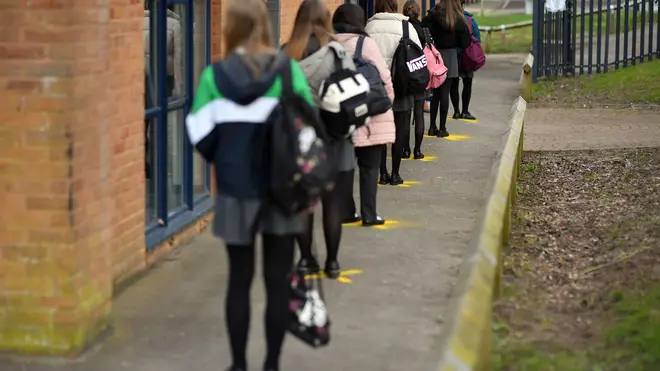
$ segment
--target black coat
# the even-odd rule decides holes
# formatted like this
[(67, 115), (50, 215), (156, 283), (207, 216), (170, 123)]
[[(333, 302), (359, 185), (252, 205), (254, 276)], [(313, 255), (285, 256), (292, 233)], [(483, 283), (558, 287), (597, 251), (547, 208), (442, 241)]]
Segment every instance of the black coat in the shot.
[(445, 49), (455, 49), (453, 48), (463, 49), (467, 48), (471, 42), (470, 34), (466, 19), (463, 14), (456, 14), (456, 20), (454, 30), (451, 31), (445, 19), (445, 15), (444, 11), (435, 11), (431, 10), (422, 22), (422, 25), (429, 28), (434, 41), (435, 46), (438, 50)]
[(421, 22), (416, 18), (414, 19), (410, 18), (409, 21), (416, 31), (420, 40), (420, 41), (422, 48), (424, 48), (427, 42), (425, 35), (423, 31)]

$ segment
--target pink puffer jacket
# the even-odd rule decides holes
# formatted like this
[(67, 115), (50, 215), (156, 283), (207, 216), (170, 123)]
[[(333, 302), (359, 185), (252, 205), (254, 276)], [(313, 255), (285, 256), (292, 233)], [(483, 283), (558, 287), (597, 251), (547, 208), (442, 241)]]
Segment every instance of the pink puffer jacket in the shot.
[[(384, 113), (373, 117), (372, 116), (370, 124), (357, 130), (354, 134), (353, 139), (355, 147), (363, 147), (384, 144), (393, 143), (395, 139), (395, 127), (393, 113), (391, 109)], [(394, 101), (394, 92), (390, 72), (382, 55), (381, 54), (377, 45), (373, 39), (366, 37), (363, 44), (362, 57), (365, 61), (373, 63), (379, 71), (381, 78), (384, 82), (387, 93), (390, 99)], [(348, 33), (341, 33), (335, 35), (336, 40), (349, 52), (354, 54), (359, 36), (358, 34)]]

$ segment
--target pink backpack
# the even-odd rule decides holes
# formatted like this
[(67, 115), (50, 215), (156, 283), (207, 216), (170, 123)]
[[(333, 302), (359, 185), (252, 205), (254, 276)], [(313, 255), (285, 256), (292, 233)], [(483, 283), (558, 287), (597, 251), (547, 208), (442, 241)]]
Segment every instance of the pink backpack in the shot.
[(467, 16), (467, 21), (471, 40), (471, 44), (463, 51), (461, 61), (462, 69), (469, 72), (473, 72), (484, 66), (486, 61), (486, 57), (483, 51), (481, 44), (477, 38), (473, 34), (473, 21), (472, 17)]
[(427, 37), (427, 43), (424, 49), (424, 53), (426, 57), (427, 61), (427, 67), (430, 73), (430, 79), (426, 89), (427, 90), (439, 87), (441, 85), (445, 82), (447, 75), (448, 68), (445, 65), (442, 57), (439, 52), (435, 47), (430, 37)]

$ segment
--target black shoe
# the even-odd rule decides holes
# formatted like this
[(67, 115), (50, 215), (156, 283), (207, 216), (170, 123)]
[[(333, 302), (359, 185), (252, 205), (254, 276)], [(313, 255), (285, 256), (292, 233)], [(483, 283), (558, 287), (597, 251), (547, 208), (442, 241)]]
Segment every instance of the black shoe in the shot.
[(376, 216), (376, 219), (372, 221), (364, 220), (362, 221), (362, 225), (366, 227), (381, 225), (385, 224), (385, 220), (379, 216)]
[(360, 215), (356, 213), (353, 214), (353, 215), (346, 218), (342, 221), (342, 224), (348, 224), (358, 222), (362, 220)]
[(413, 157), (415, 160), (422, 159), (425, 157), (423, 153), (419, 150), (415, 150), (414, 153)]
[(448, 131), (446, 129), (444, 130), (439, 130), (436, 135), (437, 137), (442, 138), (448, 137), (450, 135)]
[(404, 181), (400, 176), (399, 174), (394, 174), (393, 172), (391, 179), (390, 185), (396, 186), (404, 183)]
[(320, 269), (320, 267), (318, 263), (314, 258), (308, 259), (301, 258), (297, 265), (297, 269), (300, 273), (305, 274), (311, 274), (318, 273)]
[(428, 130), (428, 135), (431, 136), (436, 136), (438, 131), (438, 129), (434, 127), (430, 127)]
[(389, 174), (385, 173), (381, 173), (380, 175), (379, 184), (384, 185), (389, 184), (391, 181), (391, 177)]
[(455, 112), (454, 112), (453, 116), (451, 117), (455, 120), (463, 118), (463, 115), (461, 113)]
[(340, 273), (340, 267), (337, 261), (327, 261), (325, 267), (324, 271), (328, 279), (335, 279), (339, 277)]
[(409, 159), (411, 155), (411, 151), (410, 148), (405, 148), (402, 153), (402, 159)]
[(475, 118), (469, 111), (466, 111), (462, 113), (461, 118), (468, 120), (476, 120), (476, 116)]

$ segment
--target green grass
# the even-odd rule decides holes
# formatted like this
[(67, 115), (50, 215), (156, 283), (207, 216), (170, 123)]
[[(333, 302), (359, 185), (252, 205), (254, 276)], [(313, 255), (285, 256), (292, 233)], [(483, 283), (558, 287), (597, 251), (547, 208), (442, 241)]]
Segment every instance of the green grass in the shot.
[(531, 344), (516, 336), (515, 332), (507, 324), (497, 323), (493, 327), (495, 353), (493, 359), (493, 370), (498, 371), (651, 371), (659, 369), (660, 361), (660, 284), (656, 283), (643, 290), (623, 292), (619, 291), (613, 292), (610, 299), (614, 303), (610, 312), (611, 322), (605, 329), (603, 335), (595, 339), (593, 343), (581, 350), (564, 344), (557, 344), (555, 349), (549, 349), (540, 344)]
[(532, 15), (520, 14), (516, 14), (494, 15), (478, 16), (478, 14), (474, 14), (474, 17), (478, 24), (483, 27), (488, 26), (493, 27), (503, 25), (507, 25), (525, 21), (529, 21), (532, 20)]
[[(495, 54), (508, 53), (524, 53), (529, 52), (532, 42), (532, 26), (518, 28), (507, 30), (503, 41), (501, 31), (491, 32), (491, 53)], [(504, 24), (506, 25), (530, 19), (528, 15), (521, 14), (479, 17), (476, 18), (480, 26), (491, 26), (496, 27)], [(592, 19), (590, 15), (585, 15), (584, 20), (585, 43), (588, 42), (589, 25), (593, 23), (593, 33), (596, 38), (598, 34), (598, 25), (599, 23), (598, 14), (594, 13)], [(602, 13), (602, 17), (600, 21), (601, 29), (601, 34), (605, 34), (608, 21), (606, 13)], [(580, 33), (583, 21), (581, 17), (577, 17), (576, 28), (573, 32), (578, 32), (576, 42), (580, 43)], [(625, 14), (622, 12), (619, 20), (621, 33), (625, 32)], [(629, 14), (628, 30), (632, 30), (634, 17), (631, 11)], [(616, 20), (610, 26), (610, 34), (616, 34)], [(637, 13), (637, 26), (642, 25), (641, 12)], [(658, 14), (654, 12), (654, 30), (658, 23)], [(645, 23), (649, 23), (650, 17), (648, 12), (645, 17)], [(485, 48), (485, 32), (482, 32), (482, 40)], [(616, 13), (610, 14), (615, 20)]]
[(570, 105), (594, 103), (603, 104), (619, 104), (624, 105), (631, 104), (660, 105), (660, 99), (660, 60), (652, 60), (637, 65), (605, 73), (588, 76), (542, 80), (533, 85), (533, 92), (532, 97), (534, 102), (545, 103), (557, 103)]

